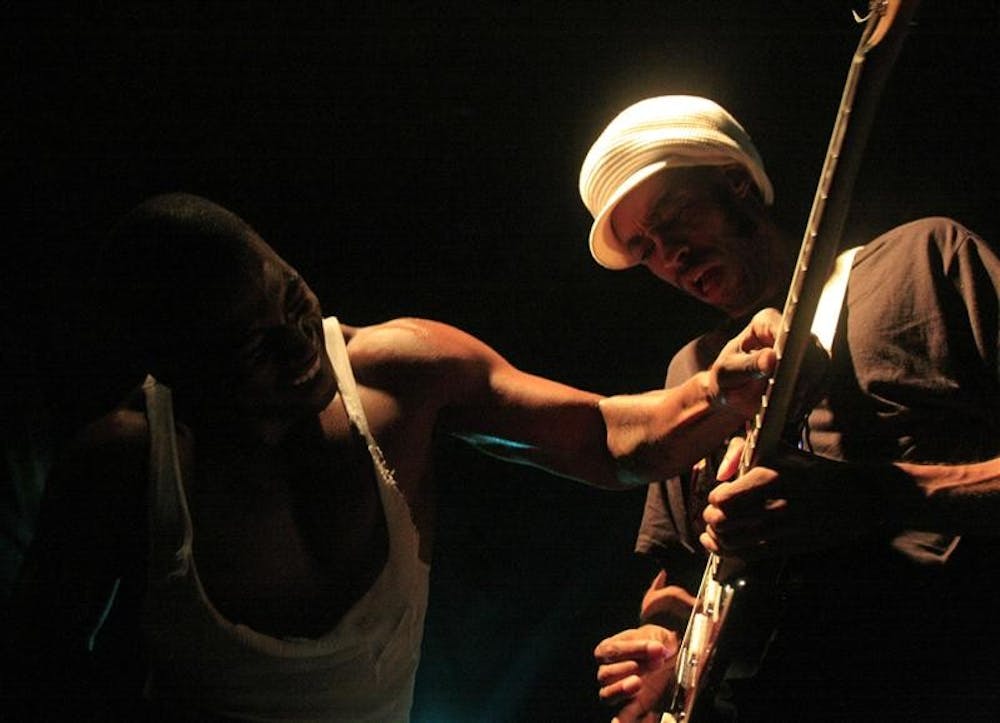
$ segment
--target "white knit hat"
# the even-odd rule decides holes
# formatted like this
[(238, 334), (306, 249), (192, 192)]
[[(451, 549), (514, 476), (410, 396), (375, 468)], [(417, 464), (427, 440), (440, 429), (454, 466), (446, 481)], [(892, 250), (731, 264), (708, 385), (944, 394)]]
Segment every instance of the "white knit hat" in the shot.
[(635, 265), (636, 261), (625, 252), (623, 241), (617, 238), (610, 224), (611, 213), (621, 200), (642, 181), (665, 167), (741, 165), (747, 169), (767, 204), (773, 202), (773, 189), (760, 157), (750, 137), (734, 117), (713, 101), (696, 96), (672, 95), (645, 99), (625, 109), (607, 127), (593, 144), (582, 165), (579, 182), (579, 189), (582, 200), (595, 219), (590, 234), (590, 250), (596, 261), (608, 269), (622, 269)]

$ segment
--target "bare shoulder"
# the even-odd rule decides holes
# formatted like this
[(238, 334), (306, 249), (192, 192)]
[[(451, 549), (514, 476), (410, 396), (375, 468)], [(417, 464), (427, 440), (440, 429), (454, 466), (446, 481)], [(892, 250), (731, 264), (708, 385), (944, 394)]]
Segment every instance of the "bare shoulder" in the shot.
[(360, 382), (370, 385), (396, 389), (418, 384), (427, 391), (437, 388), (435, 381), (447, 381), (456, 392), (464, 382), (485, 374), (498, 365), (506, 363), (493, 349), (473, 336), (453, 326), (441, 322), (417, 318), (399, 318), (375, 325), (363, 327), (344, 327), (351, 364)]
[(49, 483), (52, 493), (79, 498), (112, 500), (112, 504), (124, 498), (130, 498), (144, 490), (147, 477), (149, 446), (148, 428), (145, 416), (141, 411), (125, 408), (118, 408), (84, 426), (59, 457), (54, 465)]
[(438, 356), (445, 354), (463, 353), (469, 350), (477, 351), (487, 346), (468, 333), (446, 323), (423, 318), (401, 317), (374, 325), (362, 327), (343, 326), (352, 356), (356, 353), (362, 353), (401, 358), (411, 357)]
[(933, 263), (948, 263), (963, 247), (972, 246), (988, 249), (992, 246), (991, 254), (997, 254), (997, 247), (986, 241), (961, 223), (949, 217), (922, 217), (889, 230), (867, 243), (859, 253), (858, 259), (871, 264), (879, 262), (889, 267), (901, 266), (906, 268), (917, 258), (927, 258)]
[(348, 348), (352, 364), (362, 366), (386, 364), (397, 366), (427, 367), (464, 361), (484, 360), (497, 355), (488, 345), (473, 336), (453, 326), (441, 322), (417, 318), (398, 318), (376, 325), (357, 328), (347, 327)]
[(137, 574), (146, 553), (145, 483), (148, 478), (148, 447), (144, 415), (139, 411), (117, 409), (88, 424), (67, 447), (60, 451), (48, 475), (44, 497), (33, 540), (21, 569), (16, 591), (19, 615), (34, 616), (34, 610), (51, 610), (54, 604), (61, 625), (86, 627), (89, 632), (108, 599), (108, 592), (115, 577)]
[(73, 450), (86, 455), (130, 456), (148, 450), (148, 426), (145, 414), (138, 410), (126, 408), (118, 408), (95, 420), (83, 428), (74, 441)]

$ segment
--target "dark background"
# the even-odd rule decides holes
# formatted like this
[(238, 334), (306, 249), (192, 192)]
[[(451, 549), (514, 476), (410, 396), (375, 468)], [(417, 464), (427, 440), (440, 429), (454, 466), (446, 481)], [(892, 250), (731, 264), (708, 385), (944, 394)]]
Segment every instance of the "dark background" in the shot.
[[(646, 96), (687, 92), (714, 98), (738, 117), (757, 142), (777, 191), (776, 214), (794, 234), (802, 233), (858, 31), (849, 12), (865, 2), (662, 0), (657, 2), (465, 3), (124, 2), (0, 3), (6, 88), (2, 129), (7, 205), (2, 264), (5, 481), (5, 585), (27, 538), (43, 471), (71, 429), (95, 409), (98, 385), (84, 313), (94, 248), (113, 220), (150, 194), (178, 189), (202, 194), (239, 213), (308, 279), (329, 312), (354, 325), (405, 315), (444, 319), (481, 337), (523, 368), (606, 394), (660, 386), (670, 354), (716, 317), (640, 271), (609, 273), (591, 261), (585, 242), (590, 220), (576, 193), (577, 170), (592, 140), (621, 108)], [(440, 529), (432, 574), (432, 596), (415, 712), (416, 721), (601, 720), (610, 716), (597, 702), (590, 651), (601, 638), (631, 624), (649, 572), (629, 555), (643, 495), (604, 493), (475, 455), (455, 442), (442, 445)], [(846, 224), (845, 245), (920, 215), (951, 215), (992, 239), (997, 237), (998, 2), (925, 0), (881, 102)]]

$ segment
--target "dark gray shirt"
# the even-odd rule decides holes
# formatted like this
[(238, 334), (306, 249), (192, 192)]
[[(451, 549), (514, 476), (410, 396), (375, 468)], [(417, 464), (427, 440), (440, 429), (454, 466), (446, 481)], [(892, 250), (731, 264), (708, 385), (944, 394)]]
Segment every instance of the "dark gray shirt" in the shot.
[[(992, 657), (979, 652), (1000, 644), (1000, 586), (992, 581), (1000, 567), (996, 540), (964, 537), (951, 555), (947, 545), (955, 531), (943, 529), (924, 537), (900, 530), (793, 562), (794, 592), (752, 693), (761, 709), (775, 715), (776, 700), (799, 720), (864, 710), (874, 715), (924, 714), (986, 719), (1000, 712), (1000, 680)], [(805, 435), (814, 452), (831, 458), (878, 463), (896, 460), (961, 463), (1000, 456), (1000, 350), (998, 312), (1000, 249), (947, 218), (928, 218), (898, 227), (867, 244), (855, 257), (832, 355), (831, 383), (827, 397), (810, 415)], [(715, 475), (715, 459), (709, 459), (691, 474), (650, 487), (636, 550), (660, 559), (673, 579), (685, 579), (678, 565), (701, 570), (703, 563), (696, 541), (705, 495)], [(669, 365), (668, 387), (709, 365), (735, 328), (714, 331), (684, 346)], [(742, 706), (741, 720), (754, 719), (752, 703)]]

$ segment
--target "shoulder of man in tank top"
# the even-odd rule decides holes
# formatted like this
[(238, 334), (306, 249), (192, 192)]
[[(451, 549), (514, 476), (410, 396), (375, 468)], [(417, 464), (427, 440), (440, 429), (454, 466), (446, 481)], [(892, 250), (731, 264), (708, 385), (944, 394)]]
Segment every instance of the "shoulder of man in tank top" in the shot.
[(53, 493), (67, 494), (75, 498), (84, 499), (82, 493), (91, 494), (113, 506), (145, 490), (148, 480), (150, 444), (147, 420), (143, 411), (129, 406), (120, 406), (84, 425), (55, 457), (47, 483)]

